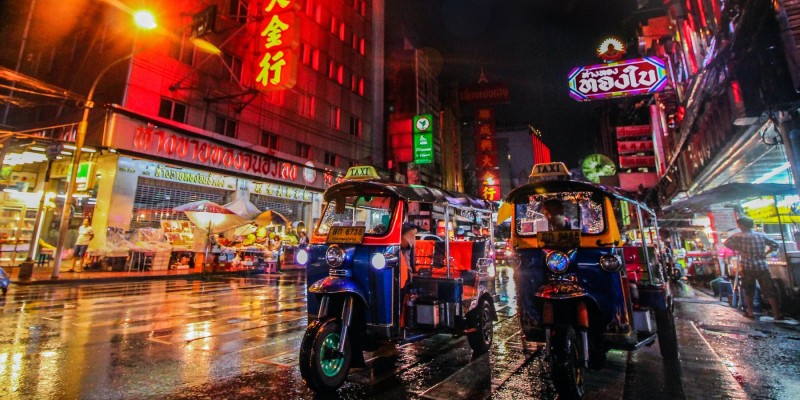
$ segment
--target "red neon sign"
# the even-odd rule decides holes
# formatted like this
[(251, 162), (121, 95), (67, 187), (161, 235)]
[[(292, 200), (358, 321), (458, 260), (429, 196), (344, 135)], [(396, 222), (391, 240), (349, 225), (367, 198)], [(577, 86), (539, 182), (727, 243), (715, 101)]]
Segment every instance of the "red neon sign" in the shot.
[(300, 5), (297, 0), (269, 0), (263, 10), (263, 18), (258, 27), (260, 53), (256, 56), (255, 75), (256, 88), (262, 91), (268, 91), (292, 88), (297, 82), (298, 55), (296, 50), (299, 46), (300, 30), (300, 19), (296, 12)]
[(573, 99), (580, 101), (587, 101), (624, 96), (643, 95), (661, 91), (667, 85), (667, 76), (664, 62), (656, 57), (647, 57), (640, 59), (634, 59), (613, 63), (579, 67), (574, 68), (568, 76), (570, 95)]

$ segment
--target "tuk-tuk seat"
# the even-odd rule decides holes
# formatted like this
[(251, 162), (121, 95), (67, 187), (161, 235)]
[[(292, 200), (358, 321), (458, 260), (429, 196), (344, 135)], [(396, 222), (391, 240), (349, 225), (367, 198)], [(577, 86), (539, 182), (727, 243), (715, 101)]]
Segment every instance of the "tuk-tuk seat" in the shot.
[(641, 247), (637, 246), (623, 246), (623, 252), (627, 276), (629, 282), (636, 283), (640, 280), (640, 274), (643, 272), (644, 262), (641, 252)]

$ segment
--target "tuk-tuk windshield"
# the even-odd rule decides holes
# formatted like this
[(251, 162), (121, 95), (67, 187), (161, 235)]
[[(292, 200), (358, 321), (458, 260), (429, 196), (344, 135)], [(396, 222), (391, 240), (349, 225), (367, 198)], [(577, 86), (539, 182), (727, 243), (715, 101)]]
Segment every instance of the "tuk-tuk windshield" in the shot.
[[(534, 236), (538, 232), (563, 229), (570, 230), (579, 230), (584, 234), (590, 235), (603, 233), (606, 229), (603, 208), (602, 196), (588, 192), (560, 192), (556, 193), (536, 194), (530, 194), (528, 203), (519, 203), (515, 205), (516, 232), (521, 236)], [(552, 214), (553, 210), (557, 210), (564, 217), (560, 222), (565, 224), (561, 227), (555, 226), (552, 217), (549, 221), (545, 214)]]
[(359, 195), (353, 196), (339, 197), (328, 202), (323, 215), (316, 229), (318, 235), (327, 235), (332, 226), (365, 226), (365, 235), (382, 235), (388, 232), (392, 214), (396, 203), (392, 197)]

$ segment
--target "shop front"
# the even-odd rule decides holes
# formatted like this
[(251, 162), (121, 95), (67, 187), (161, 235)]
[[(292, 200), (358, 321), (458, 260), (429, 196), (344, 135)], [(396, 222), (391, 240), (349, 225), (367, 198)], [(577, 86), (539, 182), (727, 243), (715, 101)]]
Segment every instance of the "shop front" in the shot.
[[(319, 216), (322, 189), (325, 185), (325, 174), (318, 172), (311, 161), (283, 160), (195, 132), (154, 125), (153, 121), (125, 112), (110, 112), (100, 147), (104, 148), (96, 163), (96, 175), (100, 177), (96, 186), (96, 203), (92, 215), (92, 227), (105, 235), (96, 235), (89, 248), (90, 259), (89, 268), (130, 271), (199, 268), (204, 262), (223, 269), (251, 268), (274, 262), (293, 262), (291, 255), (297, 241), (298, 229), (303, 229)], [(222, 206), (236, 202), (248, 205), (247, 212), (241, 215), (242, 225), (221, 231), (197, 224), (177, 207), (204, 200)]]

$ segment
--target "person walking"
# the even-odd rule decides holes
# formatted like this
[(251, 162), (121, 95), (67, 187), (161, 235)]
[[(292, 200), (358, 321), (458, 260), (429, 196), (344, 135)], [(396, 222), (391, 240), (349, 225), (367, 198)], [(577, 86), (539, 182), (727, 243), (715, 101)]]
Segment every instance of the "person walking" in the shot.
[(94, 238), (94, 232), (89, 219), (85, 217), (78, 231), (78, 236), (74, 247), (73, 256), (73, 265), (69, 272), (81, 272), (89, 243)]
[(724, 245), (728, 248), (739, 252), (741, 256), (741, 284), (745, 291), (746, 317), (753, 319), (753, 295), (757, 280), (762, 293), (766, 296), (771, 307), (774, 320), (783, 320), (780, 309), (778, 294), (772, 279), (766, 260), (766, 255), (779, 248), (779, 243), (765, 234), (753, 231), (754, 221), (748, 217), (742, 217), (737, 220), (737, 225), (741, 232), (735, 234), (725, 241)]

